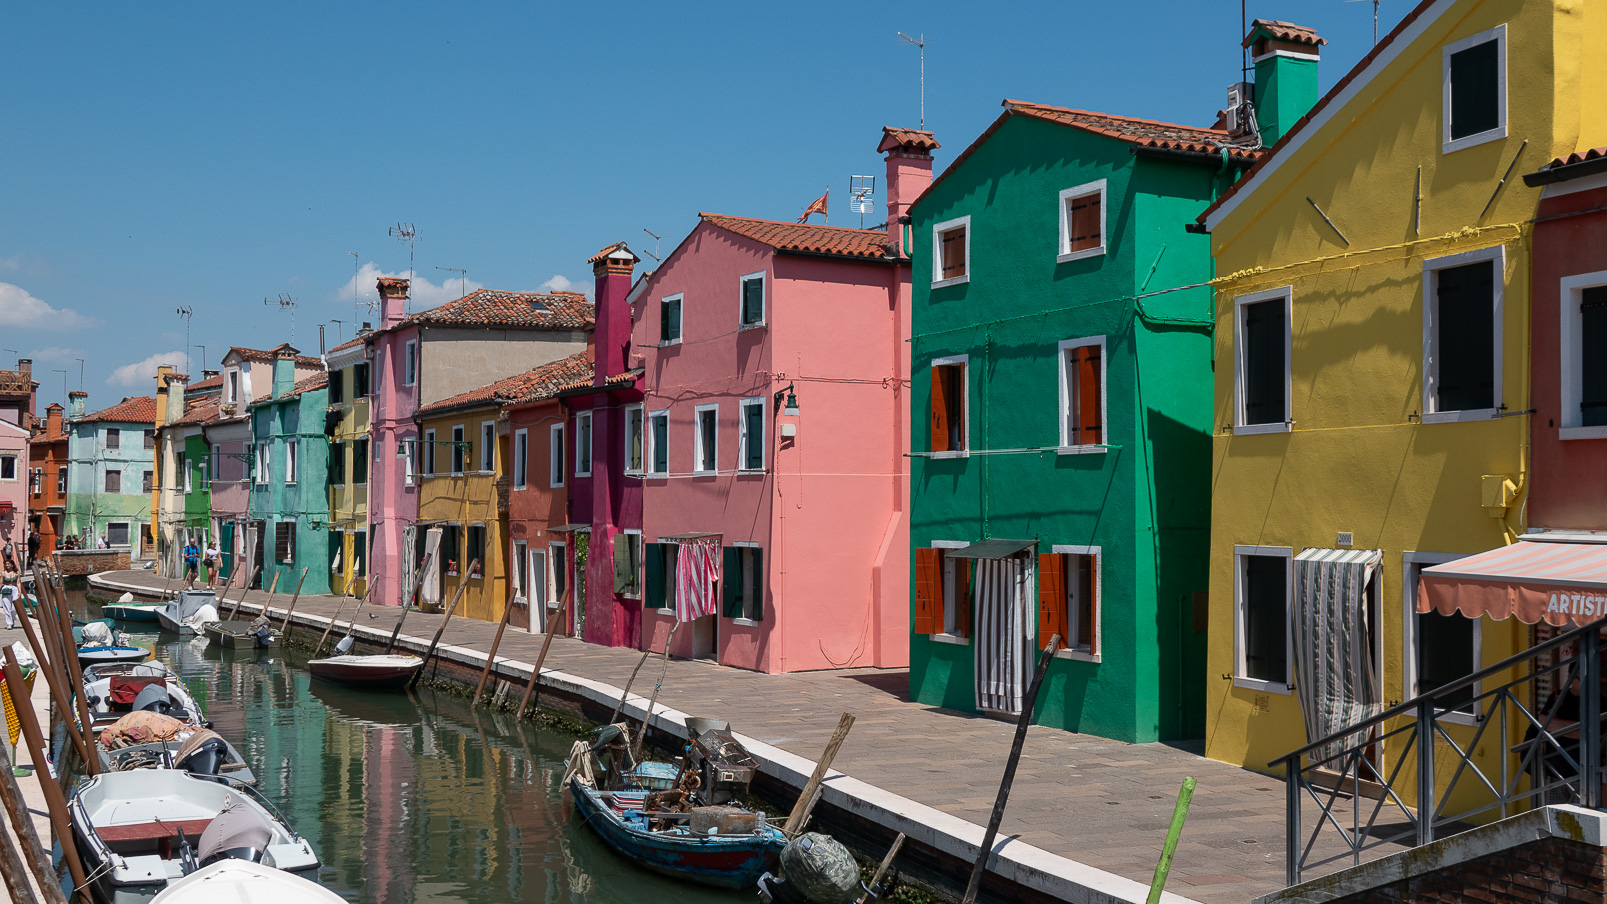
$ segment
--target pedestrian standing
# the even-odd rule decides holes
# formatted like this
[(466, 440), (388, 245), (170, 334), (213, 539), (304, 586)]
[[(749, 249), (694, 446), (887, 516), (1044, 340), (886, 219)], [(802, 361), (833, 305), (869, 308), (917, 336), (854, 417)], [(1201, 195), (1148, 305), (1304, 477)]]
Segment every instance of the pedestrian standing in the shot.
[(28, 532), (27, 541), (27, 561), (26, 565), (31, 568), (37, 561), (37, 557), (42, 543), (42, 538), (36, 528), (30, 527)]
[(109, 549), (110, 546), (107, 534), (104, 533), (99, 536), (97, 548), (103, 550)]
[(9, 544), (4, 551), (3, 560), (0, 564), (0, 614), (3, 614), (7, 631), (16, 628), (17, 615), (14, 602), (21, 596), (20, 575)]
[(208, 589), (215, 589), (221, 558), (221, 552), (217, 545), (215, 539), (209, 539), (204, 552), (204, 563), (207, 569), (208, 581)]
[(199, 563), (201, 552), (193, 538), (187, 541), (183, 549), (183, 556), (185, 572), (184, 590), (192, 590), (199, 573)]

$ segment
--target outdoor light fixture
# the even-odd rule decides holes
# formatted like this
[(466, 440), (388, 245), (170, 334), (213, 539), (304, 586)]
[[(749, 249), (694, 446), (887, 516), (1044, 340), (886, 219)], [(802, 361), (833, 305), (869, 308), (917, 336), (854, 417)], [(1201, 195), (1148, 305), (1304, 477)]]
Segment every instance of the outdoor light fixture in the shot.
[(774, 397), (779, 404), (785, 393), (785, 400), (782, 414), (786, 416), (795, 416), (799, 415), (798, 403), (793, 384), (789, 383), (789, 385), (786, 389), (777, 391)]

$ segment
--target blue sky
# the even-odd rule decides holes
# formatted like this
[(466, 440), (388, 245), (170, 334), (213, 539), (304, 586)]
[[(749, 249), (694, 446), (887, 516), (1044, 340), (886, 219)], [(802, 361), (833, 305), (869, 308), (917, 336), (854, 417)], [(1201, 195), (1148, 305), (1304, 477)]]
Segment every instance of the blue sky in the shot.
[[(917, 51), (894, 37), (898, 30), (927, 37), (926, 123), (941, 143), (940, 170), (996, 117), (1006, 97), (1208, 126), (1239, 69), (1240, 5), (1232, 0), (1154, 0), (1150, 2), (934, 3), (914, 4), (544, 4), (538, 3), (8, 4), (0, 24), (0, 368), (31, 354), (44, 405), (79, 383), (79, 362), (92, 409), (153, 389), (154, 357), (185, 350), (184, 306), (191, 307), (191, 374), (216, 365), (229, 344), (266, 347), (291, 339), (290, 316), (263, 298), (294, 297), (296, 346), (316, 354), (321, 321), (332, 345), (362, 318), (351, 297), (354, 271), (405, 273), (409, 249), (386, 234), (399, 220), (416, 226), (417, 298), (432, 304), (458, 295), (459, 277), (436, 267), (467, 268), (469, 284), (521, 291), (591, 281), (584, 259), (614, 239), (654, 250), (644, 227), (661, 235), (664, 254), (708, 211), (791, 220), (831, 185), (834, 225), (859, 225), (845, 205), (849, 174), (882, 174), (875, 148), (881, 126), (918, 124)], [(1330, 40), (1321, 66), (1324, 91), (1371, 48), (1371, 3), (1340, 0), (1250, 0), (1248, 14), (1309, 24)], [(1383, 0), (1381, 34), (1409, 10), (1409, 0)]]

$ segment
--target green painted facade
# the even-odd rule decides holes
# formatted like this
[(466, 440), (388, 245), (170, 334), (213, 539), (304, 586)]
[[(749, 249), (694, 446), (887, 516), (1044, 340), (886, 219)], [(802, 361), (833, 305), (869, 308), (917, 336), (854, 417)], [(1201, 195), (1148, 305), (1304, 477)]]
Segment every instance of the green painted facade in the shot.
[(201, 431), (197, 429), (186, 436), (184, 449), (186, 473), (184, 477), (187, 491), (184, 495), (184, 526), (197, 536), (212, 536), (209, 471), (211, 467), (210, 454), (210, 445)]
[[(1195, 594), (1207, 588), (1212, 400), (1210, 293), (1205, 287), (1139, 297), (1212, 278), (1209, 238), (1184, 229), (1228, 183), (1230, 172), (1212, 157), (1136, 156), (1131, 143), (1018, 113), (1008, 113), (912, 207), (912, 560), (925, 547), (994, 538), (1037, 540), (1036, 554), (1050, 554), (1057, 547), (1098, 547), (1097, 662), (1063, 653), (1052, 663), (1038, 701), (1035, 722), (1130, 742), (1195, 738), (1203, 735), (1204, 612), (1194, 610)], [(975, 712), (978, 645), (974, 626), (968, 637), (911, 633), (911, 695), (919, 703)], [(1104, 448), (1062, 451), (1061, 342), (1104, 336)], [(967, 355), (965, 399), (969, 455), (929, 458), (932, 451), (932, 360)], [(1104, 180), (1104, 252), (1061, 262), (1061, 191)], [(969, 216), (968, 276), (964, 283), (933, 287), (934, 226)], [(1032, 558), (1025, 616), (1039, 650), (1049, 638), (1037, 635), (1039, 562)]]
[[(277, 573), (279, 593), (292, 593), (306, 570), (302, 594), (327, 594), (331, 592), (328, 547), (329, 508), (327, 491), (329, 446), (324, 430), (324, 415), (328, 405), (327, 383), (323, 374), (308, 378), (290, 390), (290, 377), (276, 373), (273, 398), (251, 405), (253, 455), (249, 512), (264, 523), (261, 587), (270, 588)], [(289, 530), (294, 539), (288, 557), (281, 555), (279, 524), (293, 524)], [(289, 370), (290, 360), (276, 361), (276, 371)], [(293, 475), (291, 471), (291, 444), (295, 446)]]
[(113, 549), (128, 549), (133, 558), (149, 558), (156, 553), (143, 528), (150, 522), (151, 493), (148, 487), (154, 473), (154, 423), (95, 420), (91, 418), (72, 421), (68, 436), (68, 493), (64, 508), (64, 533), (76, 535), (91, 549), (100, 537), (107, 536)]

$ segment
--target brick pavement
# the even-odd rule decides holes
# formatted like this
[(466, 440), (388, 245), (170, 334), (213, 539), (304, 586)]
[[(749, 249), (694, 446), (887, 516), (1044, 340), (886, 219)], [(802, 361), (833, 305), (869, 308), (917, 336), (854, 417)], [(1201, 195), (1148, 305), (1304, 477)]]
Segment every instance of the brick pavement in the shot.
[[(1166, 744), (1130, 744), (1036, 726), (1029, 733), (1001, 831), (1051, 853), (1146, 884), (1152, 875), (1183, 777), (1193, 775), (1199, 782), (1166, 890), (1206, 904), (1238, 904), (1283, 887), (1285, 790), (1282, 780), (1203, 758), (1190, 749)], [(832, 766), (860, 780), (981, 826), (988, 820), (1013, 734), (1013, 723), (921, 705), (907, 699), (907, 670), (860, 669), (768, 675), (692, 660), (671, 659), (659, 701), (662, 705), (728, 720), (740, 732), (809, 759), (819, 756), (843, 711), (853, 712), (857, 722)], [(641, 652), (602, 647), (558, 636), (543, 667), (623, 687)], [(442, 643), (488, 651), (496, 625), (454, 617)], [(543, 636), (509, 627), (497, 658), (534, 662)], [(413, 611), (406, 616), (405, 634), (430, 638), (440, 623), (440, 615)], [(301, 596), (296, 613), (331, 617), (341, 601), (333, 596)], [(117, 572), (100, 577), (159, 590), (168, 582), (147, 572)], [(396, 609), (364, 609), (364, 627), (388, 631), (395, 623)], [(659, 665), (657, 659), (643, 669), (631, 693), (650, 695)], [(281, 593), (272, 607), (280, 618), (289, 599)], [(1314, 826), (1317, 808), (1308, 805), (1302, 823)], [(252, 590), (246, 603), (263, 603), (267, 594)], [(1348, 824), (1349, 811), (1341, 804), (1334, 815)], [(1372, 853), (1379, 857), (1400, 848), (1385, 846)]]

